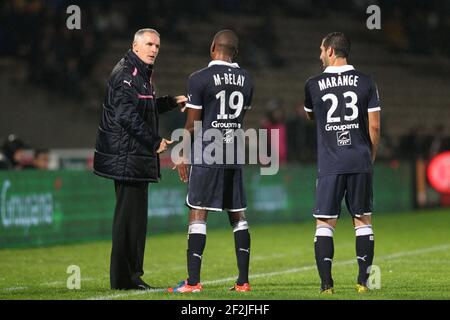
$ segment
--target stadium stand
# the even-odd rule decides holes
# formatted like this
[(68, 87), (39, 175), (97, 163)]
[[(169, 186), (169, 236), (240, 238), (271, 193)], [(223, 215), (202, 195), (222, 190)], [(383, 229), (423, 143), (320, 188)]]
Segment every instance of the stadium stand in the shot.
[[(219, 1), (206, 10), (211, 13), (203, 19), (198, 19), (201, 5), (189, 9), (183, 6), (174, 12), (174, 24), (169, 26), (163, 21), (149, 20), (162, 34), (162, 47), (154, 76), (158, 94), (184, 93), (188, 75), (194, 70), (207, 65), (209, 58), (206, 53), (212, 33), (224, 27), (233, 27), (241, 36), (241, 52), (237, 61), (252, 72), (256, 88), (253, 111), (249, 114), (248, 126), (258, 127), (266, 111), (265, 104), (274, 98), (282, 100), (288, 116), (293, 114), (296, 106), (302, 102), (304, 81), (310, 76), (322, 71), (318, 60), (320, 40), (326, 33), (338, 29), (349, 34), (353, 44), (350, 61), (361, 70), (374, 75), (383, 101), (383, 136), (395, 150), (402, 139), (411, 129), (421, 125), (424, 134), (429, 134), (435, 126), (444, 125), (450, 118), (450, 96), (445, 77), (450, 69), (450, 59), (445, 54), (445, 46), (441, 52), (425, 55), (413, 51), (393, 48), (386, 33), (393, 28), (388, 25), (387, 30), (369, 32), (359, 27), (366, 22), (355, 18), (354, 11), (333, 11), (333, 25), (327, 25), (323, 19), (330, 12), (325, 10), (319, 16), (314, 8), (323, 4), (297, 6), (288, 1), (268, 13), (262, 9), (254, 11), (245, 6), (235, 9), (224, 1)], [(137, 7), (125, 8), (121, 2), (102, 8), (97, 1), (82, 3), (88, 31), (81, 36), (72, 36), (86, 53), (71, 63), (81, 66), (75, 75), (68, 67), (76, 49), (60, 50), (60, 63), (50, 68), (61, 73), (50, 75), (51, 81), (37, 77), (32, 71), (41, 63), (22, 47), (12, 46), (0, 54), (2, 111), (8, 117), (1, 117), (0, 136), (4, 137), (11, 132), (17, 132), (33, 145), (49, 147), (91, 147), (94, 143), (95, 133), (105, 86), (112, 66), (124, 53), (130, 45), (130, 36), (146, 18), (145, 12), (137, 13)], [(55, 35), (55, 42), (64, 47), (66, 33), (60, 31), (64, 26), (51, 15), (55, 8), (48, 9), (43, 5), (43, 9), (35, 8), (37, 12), (43, 11), (48, 26), (53, 26), (57, 35), (61, 33), (62, 40)], [(174, 128), (183, 125), (183, 115), (162, 120), (163, 132), (169, 133)], [(177, 6), (170, 2), (165, 4), (148, 4), (149, 10), (173, 10)], [(30, 9), (24, 14), (30, 23), (37, 23), (42, 16), (29, 14)], [(43, 57), (55, 48), (51, 46), (41, 53)], [(88, 57), (93, 60), (88, 64), (82, 62)], [(75, 87), (67, 83), (72, 78)], [(25, 34), (20, 28), (16, 35)], [(2, 15), (8, 13), (4, 5)]]

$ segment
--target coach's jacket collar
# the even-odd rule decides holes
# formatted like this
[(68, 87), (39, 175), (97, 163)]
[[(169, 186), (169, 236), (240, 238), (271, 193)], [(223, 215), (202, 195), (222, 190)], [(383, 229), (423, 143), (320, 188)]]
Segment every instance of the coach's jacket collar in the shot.
[(324, 73), (338, 73), (345, 72), (353, 70), (355, 70), (353, 66), (354, 65), (345, 65), (341, 66), (328, 66), (324, 71)]
[(129, 49), (126, 55), (126, 56), (131, 63), (137, 68), (139, 72), (148, 77), (148, 78), (151, 77), (153, 69), (153, 65), (149, 64), (147, 64), (143, 61), (130, 49)]
[(239, 65), (236, 63), (229, 63), (225, 61), (219, 60), (213, 60), (208, 64), (208, 68), (209, 67), (213, 65), (223, 65), (235, 68), (239, 68)]

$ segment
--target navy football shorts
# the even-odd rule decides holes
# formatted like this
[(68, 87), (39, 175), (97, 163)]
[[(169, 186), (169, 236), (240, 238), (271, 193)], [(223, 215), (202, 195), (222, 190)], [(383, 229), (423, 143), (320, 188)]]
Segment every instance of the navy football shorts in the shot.
[(246, 198), (243, 183), (242, 168), (220, 168), (197, 166), (191, 166), (189, 175), (188, 188), (188, 193), (186, 199), (187, 206), (194, 209), (201, 209), (211, 211), (220, 211), (225, 210), (231, 212), (243, 211), (246, 210)]
[(316, 218), (330, 219), (339, 218), (341, 211), (341, 203), (344, 196), (346, 204), (348, 210), (353, 217), (359, 217), (372, 214), (373, 200), (372, 173), (357, 173), (353, 174), (346, 174), (328, 175), (317, 178), (315, 207), (312, 214)]

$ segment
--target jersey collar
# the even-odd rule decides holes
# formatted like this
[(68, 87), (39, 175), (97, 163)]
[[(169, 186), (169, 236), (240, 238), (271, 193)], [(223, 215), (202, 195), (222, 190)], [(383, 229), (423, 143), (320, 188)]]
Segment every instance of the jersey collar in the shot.
[(213, 65), (223, 65), (235, 68), (239, 68), (239, 65), (236, 63), (229, 63), (225, 61), (219, 60), (213, 60), (208, 64), (208, 68), (209, 67)]
[(340, 73), (349, 71), (354, 70), (355, 70), (353, 66), (354, 65), (345, 65), (341, 66), (328, 66), (324, 71), (324, 73)]

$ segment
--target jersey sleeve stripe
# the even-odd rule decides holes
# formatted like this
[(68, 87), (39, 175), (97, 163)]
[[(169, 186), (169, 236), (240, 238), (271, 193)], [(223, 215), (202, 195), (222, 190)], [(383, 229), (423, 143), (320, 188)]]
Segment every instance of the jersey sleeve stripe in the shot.
[(195, 105), (188, 103), (185, 105), (187, 108), (198, 109), (202, 109), (202, 106)]
[(367, 109), (368, 111), (369, 112), (373, 112), (382, 110), (381, 109), (381, 107), (376, 107)]
[(308, 112), (313, 112), (313, 110), (308, 108), (305, 106), (304, 105), (304, 110)]

